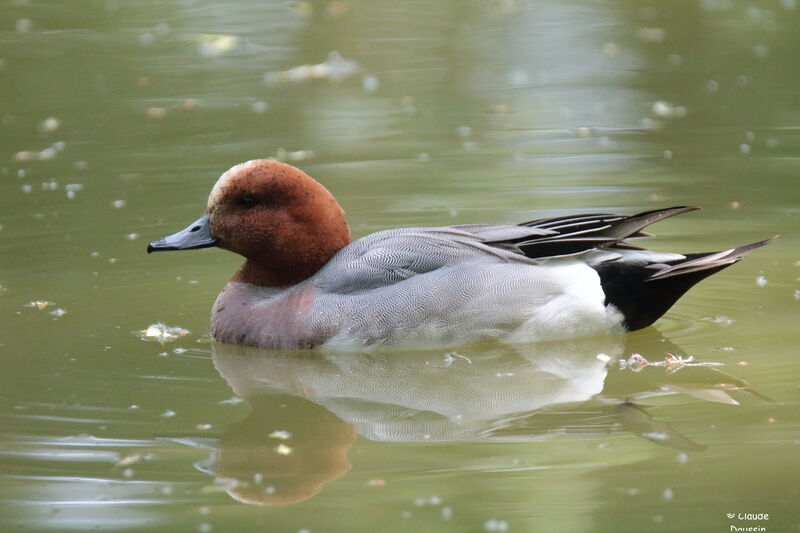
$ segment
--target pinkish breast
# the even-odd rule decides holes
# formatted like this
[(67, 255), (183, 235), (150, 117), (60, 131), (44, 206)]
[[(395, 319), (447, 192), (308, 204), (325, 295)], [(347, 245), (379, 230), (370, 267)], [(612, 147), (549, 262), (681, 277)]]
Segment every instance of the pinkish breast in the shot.
[(219, 342), (256, 346), (275, 349), (305, 349), (312, 348), (324, 342), (329, 336), (314, 330), (309, 313), (315, 298), (315, 287), (311, 282), (288, 288), (266, 288), (240, 282), (230, 281), (218, 296), (212, 310), (211, 330), (213, 338)]

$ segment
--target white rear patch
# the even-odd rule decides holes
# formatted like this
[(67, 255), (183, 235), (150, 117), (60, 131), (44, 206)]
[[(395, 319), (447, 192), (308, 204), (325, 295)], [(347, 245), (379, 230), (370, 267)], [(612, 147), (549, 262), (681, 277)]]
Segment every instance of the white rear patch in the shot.
[(605, 297), (597, 272), (583, 263), (576, 262), (569, 265), (557, 263), (551, 267), (550, 277), (562, 287), (562, 291), (545, 303), (539, 302), (526, 312), (528, 319), (505, 338), (506, 342), (526, 342), (542, 340), (555, 340), (585, 336), (622, 332), (623, 315), (614, 307), (605, 305)]

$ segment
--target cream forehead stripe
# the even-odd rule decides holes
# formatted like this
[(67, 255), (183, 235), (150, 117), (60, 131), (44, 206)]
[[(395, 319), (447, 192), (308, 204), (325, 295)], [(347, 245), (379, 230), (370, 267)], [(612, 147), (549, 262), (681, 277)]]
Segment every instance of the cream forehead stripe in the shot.
[(252, 160), (234, 166), (222, 174), (212, 189), (208, 199), (207, 208), (210, 209), (215, 205), (220, 202), (224, 194), (227, 185), (235, 174), (241, 169), (256, 162), (256, 160)]

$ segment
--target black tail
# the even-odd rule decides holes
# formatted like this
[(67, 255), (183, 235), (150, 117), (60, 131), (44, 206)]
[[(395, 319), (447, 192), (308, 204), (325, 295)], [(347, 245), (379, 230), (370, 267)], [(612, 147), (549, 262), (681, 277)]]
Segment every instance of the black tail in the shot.
[(681, 260), (657, 264), (627, 263), (622, 260), (611, 261), (594, 266), (600, 276), (602, 287), (606, 296), (606, 304), (613, 304), (624, 316), (626, 328), (631, 331), (649, 326), (664, 314), (690, 288), (703, 279), (739, 261), (746, 253), (772, 242), (774, 238), (749, 244), (721, 252), (690, 254)]

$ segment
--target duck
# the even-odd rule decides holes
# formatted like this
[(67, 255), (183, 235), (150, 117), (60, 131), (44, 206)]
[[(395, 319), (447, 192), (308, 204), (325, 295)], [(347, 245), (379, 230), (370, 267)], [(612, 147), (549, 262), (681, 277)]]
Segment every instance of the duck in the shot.
[(211, 312), (211, 336), (218, 342), (282, 350), (334, 349), (355, 350), (394, 346), (447, 346), (486, 341), (513, 343), (544, 341), (622, 333), (648, 327), (668, 311), (681, 296), (699, 281), (739, 261), (746, 253), (772, 242), (772, 238), (716, 252), (679, 254), (652, 251), (632, 244), (625, 239), (653, 236), (642, 229), (665, 218), (700, 209), (692, 206), (674, 206), (627, 215), (596, 213), (543, 218), (516, 224), (479, 223), (444, 226), (385, 229), (353, 240), (342, 208), (327, 188), (300, 169), (276, 160), (258, 159), (235, 165), (221, 175), (211, 190), (204, 215), (184, 229), (148, 244), (148, 252), (218, 247), (243, 256), (245, 261), (218, 295)]

